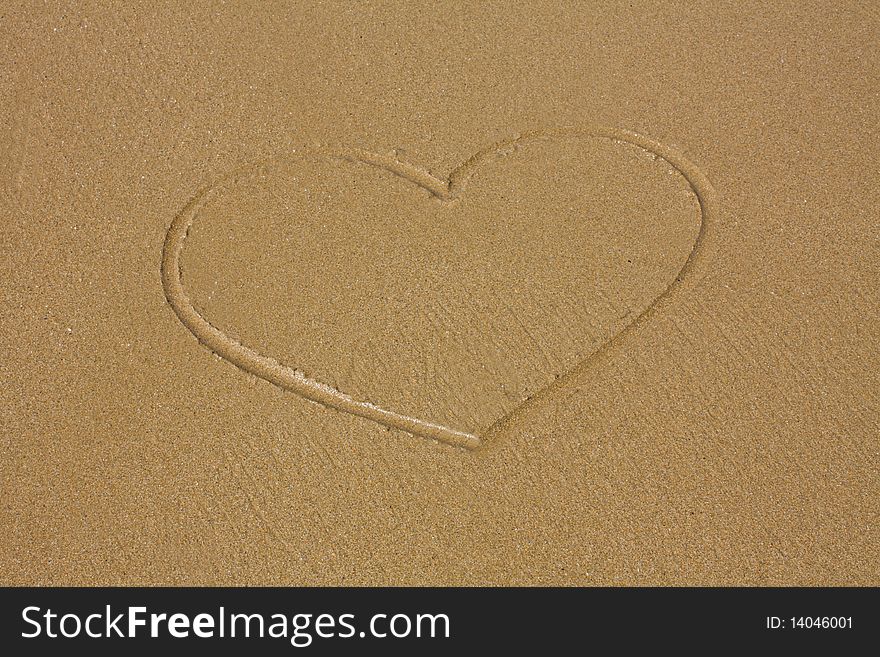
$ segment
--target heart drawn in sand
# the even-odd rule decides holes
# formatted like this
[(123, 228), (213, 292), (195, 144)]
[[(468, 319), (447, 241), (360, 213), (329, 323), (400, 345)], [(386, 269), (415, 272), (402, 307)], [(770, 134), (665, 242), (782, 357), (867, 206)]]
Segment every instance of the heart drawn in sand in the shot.
[(531, 132), (487, 147), (466, 160), (445, 179), (438, 178), (425, 170), (389, 156), (351, 148), (320, 148), (309, 151), (309, 155), (340, 163), (355, 163), (393, 174), (409, 183), (412, 188), (422, 188), (442, 203), (455, 203), (467, 198), (467, 186), (473, 176), (490, 162), (531, 143), (578, 139), (592, 139), (634, 147), (654, 160), (666, 163), (686, 181), (699, 206), (699, 227), (683, 265), (664, 288), (644, 307), (627, 315), (627, 323), (590, 353), (563, 371), (552, 372), (552, 379), (539, 390), (535, 390), (479, 432), (462, 430), (431, 418), (402, 412), (391, 404), (378, 404), (349, 394), (242, 343), (208, 320), (194, 305), (183, 284), (181, 257), (191, 227), (208, 202), (230, 180), (267, 165), (263, 163), (254, 164), (218, 179), (198, 192), (172, 222), (166, 236), (162, 261), (162, 282), (166, 297), (179, 319), (205, 347), (244, 371), (325, 406), (369, 419), (389, 427), (466, 449), (475, 449), (490, 441), (538, 398), (550, 396), (575, 371), (598, 367), (612, 355), (638, 340), (639, 329), (652, 317), (683, 295), (701, 279), (706, 270), (707, 252), (715, 210), (714, 192), (705, 176), (679, 152), (650, 138), (625, 130), (600, 127)]

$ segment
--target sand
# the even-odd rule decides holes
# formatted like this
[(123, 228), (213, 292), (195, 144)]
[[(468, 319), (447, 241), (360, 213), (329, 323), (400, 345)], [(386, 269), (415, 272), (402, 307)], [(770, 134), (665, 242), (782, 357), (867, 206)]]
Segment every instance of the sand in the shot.
[(7, 4), (0, 25), (0, 223), (2, 227), (0, 408), (3, 443), (0, 584), (283, 584), (843, 585), (880, 583), (878, 402), (880, 277), (877, 91), (879, 13), (870, 3), (670, 6), (663, 2), (556, 4), (286, 4), (226, 3)]

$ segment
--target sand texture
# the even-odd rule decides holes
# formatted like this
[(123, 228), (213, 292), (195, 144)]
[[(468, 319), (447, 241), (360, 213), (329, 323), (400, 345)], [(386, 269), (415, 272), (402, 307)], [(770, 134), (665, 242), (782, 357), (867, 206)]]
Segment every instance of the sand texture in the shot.
[(708, 3), (693, 7), (656, 3), (64, 3), (4, 5), (0, 22), (0, 377), (1, 584), (880, 584), (880, 330), (880, 98), (880, 12), (870, 3)]

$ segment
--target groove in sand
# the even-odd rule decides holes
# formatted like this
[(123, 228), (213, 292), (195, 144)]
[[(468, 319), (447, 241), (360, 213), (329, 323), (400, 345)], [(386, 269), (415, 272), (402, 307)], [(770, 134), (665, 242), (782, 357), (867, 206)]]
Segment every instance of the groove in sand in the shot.
[(240, 343), (206, 320), (195, 308), (186, 293), (182, 280), (181, 255), (189, 229), (203, 206), (223, 183), (247, 171), (258, 169), (264, 165), (256, 164), (228, 175), (199, 190), (172, 222), (165, 238), (161, 269), (162, 282), (166, 298), (180, 320), (204, 346), (244, 371), (325, 406), (372, 420), (389, 427), (465, 449), (474, 450), (490, 441), (507, 428), (538, 398), (545, 398), (562, 385), (564, 380), (575, 372), (597, 365), (635, 339), (639, 328), (645, 325), (649, 318), (694, 286), (707, 271), (707, 245), (711, 237), (710, 225), (716, 215), (714, 191), (705, 176), (679, 152), (652, 139), (626, 130), (597, 126), (588, 128), (535, 131), (493, 144), (475, 154), (451, 172), (447, 179), (440, 179), (425, 170), (400, 161), (393, 157), (350, 148), (320, 149), (308, 152), (313, 155), (362, 163), (387, 170), (423, 188), (442, 201), (451, 202), (461, 195), (474, 172), (487, 161), (504, 155), (515, 147), (532, 141), (576, 137), (604, 138), (634, 145), (666, 161), (687, 180), (698, 200), (701, 212), (700, 227), (692, 249), (680, 271), (663, 292), (625, 327), (567, 374), (520, 404), (479, 436), (385, 409), (365, 401), (360, 401)]

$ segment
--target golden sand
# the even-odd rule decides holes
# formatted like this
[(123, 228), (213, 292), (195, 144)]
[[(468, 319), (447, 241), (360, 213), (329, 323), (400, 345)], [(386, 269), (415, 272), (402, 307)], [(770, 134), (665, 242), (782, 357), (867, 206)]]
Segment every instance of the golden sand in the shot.
[(0, 413), (3, 443), (0, 584), (874, 584), (879, 583), (878, 312), (878, 12), (869, 3), (670, 7), (668, 3), (394, 4), (150, 3), (6, 5), (0, 24), (0, 210), (3, 248)]

